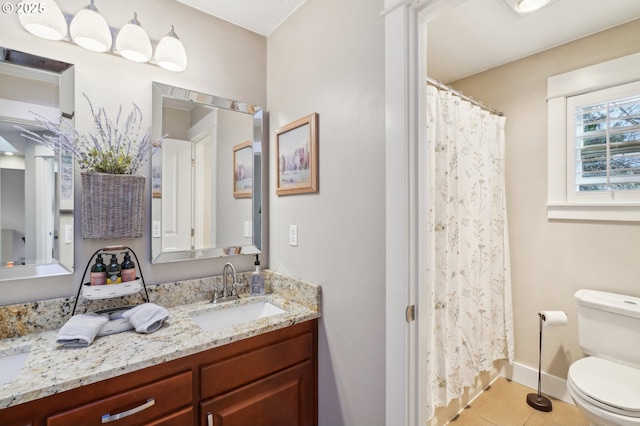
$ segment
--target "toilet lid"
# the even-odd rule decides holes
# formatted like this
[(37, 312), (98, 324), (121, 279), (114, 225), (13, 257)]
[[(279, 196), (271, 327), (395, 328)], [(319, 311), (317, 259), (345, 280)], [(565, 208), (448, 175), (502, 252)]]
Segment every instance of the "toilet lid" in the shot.
[(640, 417), (640, 370), (593, 356), (581, 359), (571, 364), (568, 375), (575, 388), (584, 395), (609, 407), (615, 411), (619, 410), (632, 417)]

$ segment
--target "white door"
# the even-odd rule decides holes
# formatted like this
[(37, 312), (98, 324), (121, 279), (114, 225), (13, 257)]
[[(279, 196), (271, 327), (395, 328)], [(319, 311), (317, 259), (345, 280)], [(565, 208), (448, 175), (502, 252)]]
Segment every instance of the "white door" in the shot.
[(193, 140), (194, 150), (194, 227), (195, 249), (216, 247), (215, 216), (216, 182), (216, 165), (217, 163), (215, 145), (212, 137), (211, 128), (204, 132)]
[(172, 251), (191, 250), (192, 246), (191, 236), (192, 220), (192, 204), (191, 197), (192, 165), (191, 142), (187, 141), (171, 139), (164, 139), (162, 146), (162, 197), (167, 199), (162, 204), (162, 251)]

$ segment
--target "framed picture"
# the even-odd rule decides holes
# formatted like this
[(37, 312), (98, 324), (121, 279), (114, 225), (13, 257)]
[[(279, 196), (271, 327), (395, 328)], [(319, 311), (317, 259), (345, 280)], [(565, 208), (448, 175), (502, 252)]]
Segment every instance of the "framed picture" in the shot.
[(233, 169), (234, 173), (233, 184), (233, 194), (234, 198), (248, 198), (252, 196), (253, 180), (253, 154), (252, 141), (249, 140), (233, 147)]
[(162, 151), (161, 144), (157, 142), (153, 142), (152, 145), (153, 146), (152, 153), (152, 167), (151, 178), (152, 198), (162, 198)]
[(152, 168), (152, 177), (151, 181), (152, 189), (152, 198), (161, 198), (162, 194), (162, 179), (161, 166), (158, 164), (154, 164)]
[(276, 156), (277, 160), (276, 175), (276, 195), (286, 195), (318, 192), (318, 114), (314, 113), (295, 121), (281, 128), (276, 131)]
[(63, 152), (60, 156), (60, 211), (72, 212), (74, 208), (73, 193), (74, 195), (74, 168), (73, 157), (67, 152)]

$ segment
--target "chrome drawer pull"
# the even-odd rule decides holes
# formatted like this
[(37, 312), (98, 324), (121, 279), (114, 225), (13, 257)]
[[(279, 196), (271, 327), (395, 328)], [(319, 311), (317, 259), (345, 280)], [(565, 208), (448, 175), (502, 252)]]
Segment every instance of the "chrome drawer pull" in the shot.
[(213, 417), (211, 412), (210, 411), (207, 415), (207, 426), (213, 426)]
[(152, 398), (147, 400), (147, 402), (139, 406), (123, 412), (117, 414), (111, 415), (108, 413), (102, 416), (102, 424), (107, 423), (121, 419), (137, 413), (151, 407), (155, 404), (155, 400), (156, 399)]

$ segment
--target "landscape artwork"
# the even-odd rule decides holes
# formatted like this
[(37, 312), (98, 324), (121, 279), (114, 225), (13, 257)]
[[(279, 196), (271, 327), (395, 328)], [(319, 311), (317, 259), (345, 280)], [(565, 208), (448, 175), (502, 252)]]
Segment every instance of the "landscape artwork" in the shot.
[(317, 143), (316, 126), (317, 114), (312, 114), (288, 125), (278, 131), (276, 148), (277, 152), (277, 194), (282, 195), (312, 192), (317, 192)]
[(235, 198), (246, 198), (251, 197), (253, 185), (253, 156), (252, 141), (247, 141), (233, 147), (234, 183), (233, 194)]

